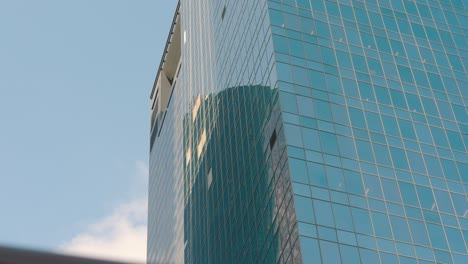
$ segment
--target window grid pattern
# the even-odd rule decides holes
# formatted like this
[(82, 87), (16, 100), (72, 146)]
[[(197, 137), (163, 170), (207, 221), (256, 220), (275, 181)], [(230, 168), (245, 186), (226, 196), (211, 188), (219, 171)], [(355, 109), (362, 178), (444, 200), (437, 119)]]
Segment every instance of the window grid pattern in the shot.
[(468, 142), (468, 3), (464, 1), (349, 0), (327, 1), (287, 0), (269, 0), (270, 16), (278, 75), (281, 102), (301, 245), (303, 263), (468, 263), (468, 158), (467, 154)]
[[(267, 1), (227, 1), (181, 1), (182, 32), (183, 38), (181, 71), (168, 108), (165, 114), (164, 124), (150, 154), (150, 184), (148, 232), (148, 263), (302, 263), (299, 248), (299, 240), (282, 118), (280, 109), (277, 76)], [(276, 133), (276, 140), (270, 144), (272, 133)]]

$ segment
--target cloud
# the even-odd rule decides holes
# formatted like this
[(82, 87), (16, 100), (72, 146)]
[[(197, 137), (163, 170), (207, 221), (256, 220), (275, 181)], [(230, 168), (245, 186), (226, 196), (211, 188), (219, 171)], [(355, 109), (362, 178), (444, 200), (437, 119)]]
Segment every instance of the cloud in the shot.
[[(59, 251), (68, 254), (113, 260), (125, 261), (139, 263), (144, 263), (146, 259), (147, 216), (147, 198), (138, 198), (122, 204), (115, 208), (113, 212), (90, 225), (81, 233), (77, 235), (69, 241), (64, 243), (59, 247)], [(142, 185), (137, 182), (146, 182), (148, 177), (148, 166), (143, 161), (136, 161), (136, 177), (137, 185)]]
[(146, 242), (147, 230), (146, 219), (147, 203), (143, 200), (137, 200), (120, 206), (110, 215), (89, 226), (86, 231), (76, 236), (68, 242), (64, 243), (59, 250), (68, 254), (115, 260), (144, 263), (146, 259)]

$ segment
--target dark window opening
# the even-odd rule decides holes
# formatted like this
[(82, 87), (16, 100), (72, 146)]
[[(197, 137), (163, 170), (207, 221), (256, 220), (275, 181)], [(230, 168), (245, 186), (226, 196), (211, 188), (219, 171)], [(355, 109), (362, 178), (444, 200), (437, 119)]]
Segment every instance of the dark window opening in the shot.
[(277, 137), (276, 130), (277, 129), (275, 129), (272, 134), (270, 140), (270, 148), (272, 149), (274, 146), (276, 142)]
[(224, 9), (223, 7), (221, 18), (222, 16), (222, 21), (224, 19), (226, 12), (226, 6), (224, 6)]

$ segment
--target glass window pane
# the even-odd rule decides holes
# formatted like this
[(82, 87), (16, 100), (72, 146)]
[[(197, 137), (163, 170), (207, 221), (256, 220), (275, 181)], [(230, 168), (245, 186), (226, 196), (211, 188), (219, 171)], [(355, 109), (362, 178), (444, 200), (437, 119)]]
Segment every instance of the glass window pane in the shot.
[(336, 227), (343, 230), (354, 231), (354, 227), (352, 221), (348, 221), (352, 218), (350, 208), (347, 206), (342, 205), (338, 204), (333, 204), (333, 211), (335, 218), (336, 223)]
[(314, 214), (312, 204), (312, 199), (296, 195), (294, 197), (294, 204), (296, 211), (297, 220), (303, 222), (311, 223), (311, 224), (315, 223), (314, 220)]
[(339, 251), (338, 244), (326, 241), (320, 241), (320, 246), (322, 258), (323, 263), (341, 263), (340, 253)]
[(295, 158), (291, 158), (289, 159), (290, 163), (290, 172), (292, 180), (296, 182), (308, 184), (309, 183), (307, 170), (306, 163), (304, 160), (294, 159)]
[(334, 227), (334, 220), (330, 203), (318, 200), (314, 200), (313, 203), (316, 214), (316, 223), (323, 226)]
[(353, 220), (356, 232), (363, 234), (373, 235), (372, 225), (370, 219), (369, 212), (366, 210), (361, 209), (352, 207)]
[(328, 187), (327, 179), (324, 166), (321, 164), (316, 163), (308, 162), (308, 166), (309, 178), (310, 184), (317, 186), (324, 187)]
[(342, 264), (354, 264), (359, 258), (359, 253), (357, 248), (352, 246), (342, 245), (340, 245), (340, 249)]
[(321, 262), (319, 246), (318, 241), (315, 239), (301, 236), (300, 238), (302, 258), (304, 263), (319, 263)]
[(395, 230), (394, 233), (394, 238), (397, 240), (408, 242), (412, 243), (411, 242), (410, 231), (409, 233), (408, 225), (405, 219), (400, 217), (394, 216), (390, 216), (391, 224), (393, 230)]

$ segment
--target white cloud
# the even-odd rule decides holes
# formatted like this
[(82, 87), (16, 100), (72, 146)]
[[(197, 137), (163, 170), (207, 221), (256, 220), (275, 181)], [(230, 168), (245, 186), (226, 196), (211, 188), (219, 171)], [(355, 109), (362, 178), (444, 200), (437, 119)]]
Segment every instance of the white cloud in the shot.
[(69, 254), (99, 258), (144, 263), (146, 259), (146, 242), (147, 230), (146, 219), (147, 203), (143, 200), (138, 200), (123, 205), (118, 208), (109, 216), (105, 217), (94, 224), (90, 225), (86, 231), (76, 236), (71, 240), (63, 244), (60, 249), (62, 252)]
[[(147, 216), (147, 198), (139, 198), (134, 200), (120, 205), (109, 215), (102, 218), (87, 227), (85, 231), (77, 235), (69, 241), (64, 243), (60, 246), (59, 251), (68, 254), (113, 260), (126, 261), (140, 263), (144, 263), (146, 259)], [(136, 161), (136, 177), (137, 182), (147, 181), (148, 173), (148, 166), (143, 161)], [(143, 196), (146, 197), (146, 191)]]

